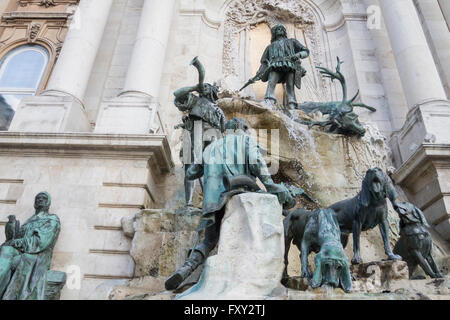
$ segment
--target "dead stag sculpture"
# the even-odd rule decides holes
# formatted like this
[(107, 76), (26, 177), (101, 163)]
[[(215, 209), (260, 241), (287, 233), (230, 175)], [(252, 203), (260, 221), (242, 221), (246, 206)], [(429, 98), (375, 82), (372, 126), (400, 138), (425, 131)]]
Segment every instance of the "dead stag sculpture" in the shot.
[(354, 102), (359, 93), (359, 90), (353, 98), (347, 101), (347, 89), (346, 80), (340, 69), (343, 62), (337, 56), (337, 62), (336, 73), (324, 67), (317, 67), (323, 76), (332, 80), (338, 80), (342, 86), (343, 96), (342, 101), (324, 102), (306, 102), (302, 104), (298, 104), (295, 109), (301, 110), (308, 114), (319, 111), (324, 115), (329, 115), (329, 119), (325, 121), (317, 121), (295, 120), (303, 124), (306, 124), (310, 127), (317, 125), (323, 127), (325, 127), (328, 132), (349, 135), (349, 136), (356, 135), (361, 137), (365, 135), (366, 130), (359, 121), (357, 114), (353, 112), (353, 107), (363, 107), (375, 113), (376, 109), (363, 103), (356, 103)]

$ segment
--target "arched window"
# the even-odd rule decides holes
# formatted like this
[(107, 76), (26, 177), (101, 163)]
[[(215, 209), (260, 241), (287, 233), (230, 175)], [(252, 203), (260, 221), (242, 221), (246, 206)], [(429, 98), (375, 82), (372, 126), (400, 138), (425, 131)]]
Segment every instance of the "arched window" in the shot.
[(0, 93), (11, 107), (15, 110), (22, 97), (26, 95), (35, 95), (39, 87), (47, 66), (49, 58), (48, 50), (38, 45), (24, 45), (13, 50), (6, 55), (0, 62)]

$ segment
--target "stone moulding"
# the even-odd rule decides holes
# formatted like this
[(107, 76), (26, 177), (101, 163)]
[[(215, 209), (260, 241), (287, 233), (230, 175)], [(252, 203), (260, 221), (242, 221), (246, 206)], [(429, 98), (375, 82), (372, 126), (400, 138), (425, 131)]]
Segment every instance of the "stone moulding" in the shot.
[(208, 26), (214, 29), (219, 29), (222, 23), (218, 20), (216, 20), (210, 17), (208, 17), (206, 10), (192, 10), (180, 9), (180, 15), (189, 16), (201, 16), (202, 21)]
[[(450, 212), (447, 204), (450, 197), (447, 180), (450, 172), (450, 144), (440, 144), (424, 143), (417, 149), (413, 155), (408, 158), (393, 174), (394, 181), (409, 193), (408, 198), (420, 208), (425, 214), (429, 222), (444, 239), (449, 240), (450, 222)], [(416, 180), (419, 180), (422, 185), (417, 191)]]
[[(425, 165), (427, 161), (432, 160), (444, 160), (450, 158), (450, 145), (446, 144), (422, 144), (416, 151), (408, 160), (403, 163), (401, 167), (397, 169), (393, 176), (395, 181), (398, 183), (402, 183), (404, 181), (414, 172), (415, 175), (417, 175), (417, 169), (420, 168), (425, 169)], [(448, 166), (450, 167), (450, 163)]]
[(2, 19), (7, 22), (8, 22), (20, 19), (28, 19), (32, 20), (33, 19), (47, 19), (45, 20), (52, 19), (66, 20), (73, 15), (71, 14), (73, 13), (61, 12), (8, 12), (10, 13), (5, 13), (2, 15)]
[(52, 6), (72, 4), (78, 4), (79, 0), (19, 0), (18, 2), (21, 7), (25, 7), (29, 5), (36, 5), (38, 6), (47, 8)]
[(0, 155), (16, 155), (28, 157), (36, 156), (47, 157), (52, 157), (75, 158), (81, 157), (86, 158), (101, 158), (132, 159), (155, 158), (158, 170), (162, 173), (169, 172), (174, 165), (172, 159), (170, 149), (166, 135), (125, 135), (103, 134), (81, 133), (34, 133), (2, 132), (0, 135)]

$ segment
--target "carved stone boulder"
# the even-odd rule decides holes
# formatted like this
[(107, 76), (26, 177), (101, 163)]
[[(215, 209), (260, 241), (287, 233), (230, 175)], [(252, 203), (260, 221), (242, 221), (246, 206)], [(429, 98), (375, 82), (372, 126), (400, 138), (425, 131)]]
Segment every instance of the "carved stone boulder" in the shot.
[[(201, 215), (201, 210), (192, 210), (183, 213), (168, 209), (148, 209), (142, 210), (132, 217), (126, 217), (121, 220), (123, 230), (126, 236), (133, 238), (130, 253), (135, 263), (134, 277), (124, 285), (116, 286), (108, 292), (108, 298), (114, 300), (127, 299), (131, 297), (149, 293), (156, 293), (164, 291), (164, 283), (167, 277), (183, 264), (189, 249), (193, 246), (196, 236), (196, 231)], [(185, 280), (185, 284), (194, 282), (198, 279), (201, 268)]]
[(202, 274), (197, 284), (175, 298), (178, 299), (219, 299), (223, 300), (230, 299), (264, 299), (274, 294), (281, 286), (280, 282), (283, 270), (284, 240), (282, 218), (282, 208), (274, 195), (255, 193), (245, 193), (232, 197), (227, 205), (221, 226), (221, 231), (217, 254), (209, 257), (205, 263)]
[(402, 261), (385, 260), (387, 261), (379, 261), (353, 265), (351, 267), (351, 272), (355, 280), (353, 283), (354, 291), (361, 292), (377, 292), (390, 291), (393, 282), (409, 279), (407, 263)]

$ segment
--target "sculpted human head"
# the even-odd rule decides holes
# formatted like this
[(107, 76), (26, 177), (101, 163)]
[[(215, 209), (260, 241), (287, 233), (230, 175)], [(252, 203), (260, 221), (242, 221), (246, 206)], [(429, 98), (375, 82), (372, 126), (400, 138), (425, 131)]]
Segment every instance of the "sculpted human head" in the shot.
[(227, 133), (242, 134), (248, 134), (249, 132), (249, 128), (245, 120), (241, 118), (234, 118), (230, 120), (225, 124), (225, 129)]
[(277, 40), (279, 38), (287, 38), (287, 32), (285, 27), (282, 24), (278, 24), (271, 28), (271, 33), (272, 37), (271, 42), (273, 42)]
[(215, 83), (212, 85), (208, 83), (204, 83), (203, 86), (203, 93), (202, 93), (199, 95), (206, 98), (209, 100), (214, 103), (215, 102), (218, 100), (218, 94), (219, 88)]
[(34, 207), (37, 213), (43, 211), (48, 212), (49, 208), (51, 204), (51, 198), (49, 193), (47, 192), (41, 192), (36, 195), (35, 200)]

